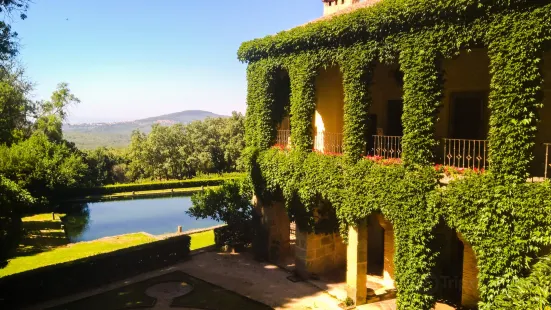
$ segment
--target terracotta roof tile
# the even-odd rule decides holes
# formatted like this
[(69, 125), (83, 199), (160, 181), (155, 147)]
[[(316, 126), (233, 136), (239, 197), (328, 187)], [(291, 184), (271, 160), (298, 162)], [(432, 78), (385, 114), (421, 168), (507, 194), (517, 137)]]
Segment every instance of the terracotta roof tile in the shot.
[[(359, 9), (369, 7), (383, 1), (384, 0), (364, 0), (364, 1), (353, 4), (345, 8), (328, 15), (326, 15), (311, 21), (304, 25), (330, 19), (336, 16), (342, 15), (345, 14), (350, 13)], [(326, 2), (328, 1), (322, 0), (322, 2)]]

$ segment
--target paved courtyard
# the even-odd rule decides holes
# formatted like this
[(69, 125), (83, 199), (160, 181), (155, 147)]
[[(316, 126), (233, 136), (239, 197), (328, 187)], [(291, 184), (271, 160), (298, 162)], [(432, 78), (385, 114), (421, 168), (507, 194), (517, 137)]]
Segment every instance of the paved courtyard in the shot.
[[(42, 309), (49, 308), (64, 309), (63, 305), (77, 302), (82, 299), (113, 291), (158, 277), (180, 271), (197, 278), (266, 305), (275, 309), (342, 309), (338, 306), (341, 301), (333, 297), (323, 289), (311, 282), (293, 282), (288, 279), (291, 273), (272, 264), (256, 262), (249, 254), (235, 254), (210, 252), (206, 251), (192, 256), (190, 260), (167, 268), (147, 273), (122, 281), (110, 284), (100, 288), (37, 305), (28, 309)], [(178, 306), (173, 302), (177, 296), (168, 291), (164, 293), (153, 294), (157, 300), (150, 309), (192, 309)], [(383, 302), (358, 307), (358, 309), (396, 309), (395, 300), (388, 300)], [(333, 295), (332, 289), (327, 290)], [(445, 309), (438, 306), (437, 309)], [(144, 304), (139, 308), (143, 309)]]

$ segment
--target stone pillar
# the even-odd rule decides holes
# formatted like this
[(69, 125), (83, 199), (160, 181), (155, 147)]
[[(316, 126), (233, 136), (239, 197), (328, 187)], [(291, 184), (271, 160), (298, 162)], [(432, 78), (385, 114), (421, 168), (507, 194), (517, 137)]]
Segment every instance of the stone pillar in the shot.
[(279, 262), (290, 254), (290, 221), (285, 207), (283, 202), (274, 202), (272, 205), (263, 207), (264, 221), (267, 227), (268, 231), (269, 257), (270, 261)]
[(367, 291), (366, 283), (367, 279), (367, 224), (365, 220), (359, 223), (357, 227), (349, 227), (347, 253), (347, 269), (346, 276), (348, 297), (355, 301), (355, 305), (361, 305), (366, 303)]
[(464, 240), (462, 236), (458, 233), (459, 239), (464, 243), (463, 264), (462, 289), (461, 303), (463, 307), (470, 308), (476, 308), (479, 301), (480, 300), (478, 288), (478, 270), (476, 257), (474, 252), (470, 244)]
[(380, 214), (376, 216), (379, 222), (379, 223), (384, 230), (384, 277), (383, 281), (385, 286), (389, 288), (394, 288), (394, 256), (395, 250), (394, 233), (392, 224), (381, 215)]
[(296, 233), (295, 258), (295, 269), (300, 276), (304, 278), (308, 278), (330, 272), (344, 266), (346, 259), (346, 254), (345, 247), (339, 234), (318, 234), (302, 232), (297, 226)]
[(290, 101), (290, 120), (292, 148), (299, 150), (306, 151), (312, 150), (313, 146), (313, 118), (315, 113), (316, 103), (316, 91), (315, 82), (317, 74), (317, 67), (313, 65), (314, 63), (311, 55), (304, 53), (295, 57), (293, 62), (288, 65), (289, 76), (292, 90)]
[(307, 267), (311, 266), (310, 262), (315, 255), (315, 241), (312, 237), (312, 234), (309, 234), (300, 230), (300, 229), (297, 225), (296, 230), (295, 260), (295, 271), (303, 278), (308, 279), (311, 275), (311, 270)]

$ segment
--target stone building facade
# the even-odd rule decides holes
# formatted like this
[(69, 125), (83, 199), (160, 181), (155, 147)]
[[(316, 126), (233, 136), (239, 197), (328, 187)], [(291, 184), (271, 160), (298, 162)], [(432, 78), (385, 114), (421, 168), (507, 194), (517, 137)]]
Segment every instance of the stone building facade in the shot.
[[(296, 230), (296, 240), (293, 245), (290, 236), (290, 222), (283, 201), (258, 206), (269, 233), (270, 258), (274, 261), (281, 261), (283, 257), (291, 257), (298, 274), (304, 277), (315, 277), (338, 270), (342, 271), (345, 277), (347, 295), (357, 304), (367, 303), (371, 296), (366, 286), (369, 278), (376, 278), (385, 289), (391, 290), (395, 289), (395, 231), (391, 222), (381, 213), (371, 214), (368, 219), (348, 228), (347, 243), (337, 234), (313, 234)], [(490, 123), (489, 95), (491, 88), (490, 60), (487, 47), (479, 47), (461, 51), (453, 58), (443, 60), (441, 64), (444, 74), (442, 100), (435, 129), (435, 136), (440, 142), (439, 149), (435, 151), (436, 163), (461, 169), (486, 169), (488, 165), (487, 142)], [(399, 63), (379, 62), (374, 63), (371, 84), (371, 105), (368, 112), (369, 128), (364, 155), (389, 159), (400, 159), (401, 147), (404, 87), (404, 76)], [(332, 62), (318, 69), (315, 79), (315, 107), (312, 119), (313, 149), (318, 152), (335, 155), (343, 152), (342, 142), (345, 123), (345, 95), (342, 70)], [(437, 233), (444, 262), (434, 280), (439, 293), (468, 308), (475, 308), (480, 300), (478, 285), (478, 262), (472, 246), (457, 231), (444, 227)], [(542, 91), (544, 104), (540, 111), (541, 121), (538, 125), (534, 154), (533, 175), (544, 179), (544, 167), (550, 167), (545, 143), (551, 143), (551, 79), (545, 79)], [(324, 16), (314, 22), (326, 20), (361, 9), (367, 9), (385, 0), (323, 0)], [(284, 147), (291, 146), (290, 133), (293, 128), (288, 115), (277, 126), (278, 135), (277, 144)], [(551, 52), (544, 52), (542, 69), (543, 76), (551, 76)]]

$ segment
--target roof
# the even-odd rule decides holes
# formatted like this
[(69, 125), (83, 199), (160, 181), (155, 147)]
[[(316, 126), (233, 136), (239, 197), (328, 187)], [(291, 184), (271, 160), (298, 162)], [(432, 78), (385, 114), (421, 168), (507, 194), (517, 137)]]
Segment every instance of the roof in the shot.
[[(369, 7), (383, 1), (384, 0), (366, 0), (359, 2), (351, 5), (345, 8), (328, 15), (326, 15), (311, 21), (307, 23), (307, 24), (330, 19), (336, 16), (342, 15), (345, 14), (350, 13), (359, 9)], [(322, 2), (328, 2), (333, 0), (322, 0)]]
[(239, 48), (237, 55), (239, 60), (245, 62), (254, 62), (265, 58), (288, 55), (293, 53), (355, 45), (370, 42), (380, 42), (388, 36), (417, 29), (437, 26), (442, 27), (450, 27), (459, 24), (468, 24), (476, 20), (488, 19), (488, 16), (509, 16), (516, 12), (529, 12), (550, 18), (547, 14), (551, 14), (551, 0), (511, 0), (507, 1), (485, 0), (474, 1), (470, 0), (365, 0), (334, 13), (317, 19), (301, 26), (272, 35), (243, 42)]

